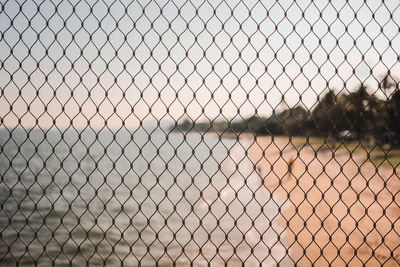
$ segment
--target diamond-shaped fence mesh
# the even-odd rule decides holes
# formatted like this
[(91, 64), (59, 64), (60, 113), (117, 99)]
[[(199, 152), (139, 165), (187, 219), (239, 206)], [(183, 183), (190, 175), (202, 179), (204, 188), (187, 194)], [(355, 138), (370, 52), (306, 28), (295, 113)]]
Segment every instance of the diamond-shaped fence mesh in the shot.
[(400, 185), (399, 174), (400, 152), (400, 4), (398, 0), (338, 1), (237, 1), (177, 1), (118, 1), (67, 0), (19, 1), (1, 0), (0, 10), (0, 265), (50, 265), (205, 266), (236, 265), (292, 266), (400, 266)]

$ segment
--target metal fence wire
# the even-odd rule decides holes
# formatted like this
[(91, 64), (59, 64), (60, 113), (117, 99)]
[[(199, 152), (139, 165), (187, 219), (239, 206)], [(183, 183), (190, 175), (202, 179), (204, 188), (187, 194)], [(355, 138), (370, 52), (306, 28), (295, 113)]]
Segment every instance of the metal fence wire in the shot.
[(261, 1), (159, 0), (155, 1), (101, 0), (0, 0), (0, 264), (5, 265), (218, 266), (222, 265), (237, 266), (400, 266), (400, 185), (399, 174), (400, 152), (400, 4), (399, 0), (335, 1)]

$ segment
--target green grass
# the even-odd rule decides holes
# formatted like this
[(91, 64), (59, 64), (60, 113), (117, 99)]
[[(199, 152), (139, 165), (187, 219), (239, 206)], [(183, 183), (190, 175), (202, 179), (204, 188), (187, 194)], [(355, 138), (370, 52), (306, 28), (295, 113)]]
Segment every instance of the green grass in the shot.
[(400, 149), (391, 149), (385, 150), (379, 149), (375, 149), (371, 152), (370, 156), (372, 161), (376, 164), (380, 164), (392, 166), (397, 167), (400, 163)]
[(389, 167), (397, 167), (400, 163), (400, 148), (392, 148), (388, 145), (383, 146), (378, 146), (372, 143), (355, 141), (336, 142), (335, 144), (322, 137), (292, 137), (291, 141), (297, 149), (304, 147), (310, 146), (316, 151), (333, 151), (336, 153), (349, 153), (361, 155), (364, 160), (368, 159), (370, 161), (376, 166), (381, 165)]

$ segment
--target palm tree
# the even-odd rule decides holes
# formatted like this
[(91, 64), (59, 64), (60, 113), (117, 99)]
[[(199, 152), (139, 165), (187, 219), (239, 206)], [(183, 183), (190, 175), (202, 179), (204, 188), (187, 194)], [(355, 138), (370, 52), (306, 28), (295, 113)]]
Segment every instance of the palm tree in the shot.
[(400, 96), (399, 83), (390, 73), (390, 71), (388, 71), (379, 84), (379, 88), (383, 90), (386, 96), (386, 101), (385, 110), (387, 115), (386, 118), (386, 126), (385, 132), (389, 133), (390, 135), (394, 135), (394, 137), (391, 141), (391, 144), (396, 146), (400, 145)]

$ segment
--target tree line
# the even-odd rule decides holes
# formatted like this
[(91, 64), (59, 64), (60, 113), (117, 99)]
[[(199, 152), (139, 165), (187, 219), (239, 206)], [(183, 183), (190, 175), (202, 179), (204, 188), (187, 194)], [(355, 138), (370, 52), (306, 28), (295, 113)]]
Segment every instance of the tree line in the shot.
[[(275, 111), (268, 117), (255, 115), (239, 121), (199, 122), (193, 123), (187, 118), (181, 123), (177, 123), (171, 127), (171, 130), (179, 130), (183, 131), (196, 130), (202, 132), (212, 131), (223, 132), (251, 132), (258, 135), (316, 136), (336, 138), (373, 139), (378, 143), (388, 143), (396, 145), (400, 145), (400, 94), (399, 85), (388, 72), (378, 84), (378, 88), (369, 88), (361, 83), (356, 90), (350, 92), (346, 90), (337, 93), (333, 90), (329, 90), (322, 97), (318, 97), (316, 105), (310, 111), (301, 105), (297, 105), (291, 108), (287, 108), (279, 112)], [(385, 97), (377, 97), (378, 90), (384, 92)]]

